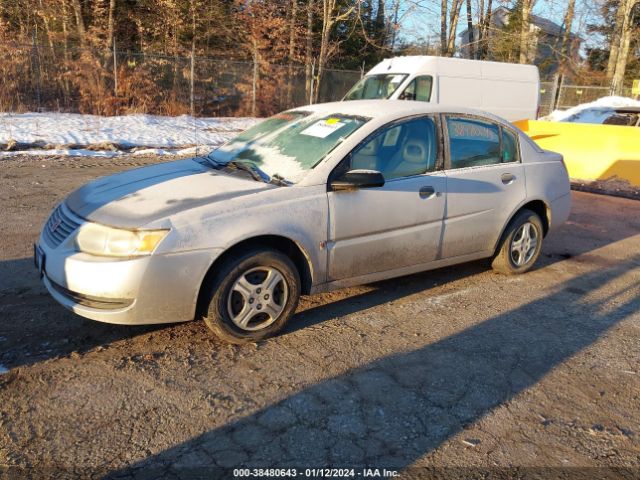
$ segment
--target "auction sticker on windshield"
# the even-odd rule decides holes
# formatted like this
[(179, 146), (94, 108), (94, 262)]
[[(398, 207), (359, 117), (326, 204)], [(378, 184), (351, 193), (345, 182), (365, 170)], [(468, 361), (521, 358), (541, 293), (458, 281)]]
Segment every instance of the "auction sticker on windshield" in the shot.
[(329, 119), (320, 120), (301, 132), (299, 134), (321, 138), (325, 138), (336, 131), (345, 126), (345, 123), (341, 121), (337, 118), (327, 118)]

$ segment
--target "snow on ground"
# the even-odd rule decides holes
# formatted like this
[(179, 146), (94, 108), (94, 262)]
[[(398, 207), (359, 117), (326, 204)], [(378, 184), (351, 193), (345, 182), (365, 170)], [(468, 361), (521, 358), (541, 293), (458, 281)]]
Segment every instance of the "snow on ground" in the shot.
[[(247, 118), (195, 118), (188, 116), (168, 117), (138, 114), (112, 117), (104, 117), (92, 115), (56, 113), (26, 113), (20, 114), (0, 113), (0, 145), (18, 144), (38, 146), (22, 151), (0, 152), (0, 156), (20, 154), (35, 155), (55, 155), (112, 157), (123, 153), (110, 146), (121, 148), (148, 147), (146, 154), (187, 154), (183, 147), (202, 146), (215, 147), (253, 125), (257, 119)], [(83, 147), (98, 146), (89, 150)], [(102, 149), (98, 148), (102, 144), (107, 146)]]
[(629, 98), (616, 96), (603, 97), (593, 102), (579, 105), (563, 111), (559, 110), (554, 111), (546, 117), (540, 119), (561, 122), (570, 122), (583, 123), (602, 124), (604, 120), (614, 112), (615, 108), (626, 107), (640, 107), (640, 101)]
[(9, 370), (1, 364), (0, 365), (0, 375), (7, 373)]

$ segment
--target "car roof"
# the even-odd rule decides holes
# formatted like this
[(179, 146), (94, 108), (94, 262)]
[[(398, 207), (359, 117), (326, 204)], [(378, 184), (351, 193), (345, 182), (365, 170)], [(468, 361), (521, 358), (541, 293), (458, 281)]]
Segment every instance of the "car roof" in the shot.
[(445, 105), (416, 101), (377, 99), (375, 100), (353, 100), (316, 104), (298, 107), (292, 110), (303, 111), (308, 111), (318, 114), (336, 114), (360, 116), (385, 120), (392, 120), (408, 116), (433, 113), (452, 113), (481, 116), (496, 121), (509, 124), (508, 121), (488, 112), (459, 106)]

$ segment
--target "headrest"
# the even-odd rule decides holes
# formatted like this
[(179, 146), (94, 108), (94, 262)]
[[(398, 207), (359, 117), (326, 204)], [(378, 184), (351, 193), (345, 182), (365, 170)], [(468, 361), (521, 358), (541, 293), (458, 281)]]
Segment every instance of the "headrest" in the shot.
[(378, 146), (378, 137), (376, 137), (363, 146), (358, 152), (358, 154), (372, 156), (377, 154)]
[(403, 161), (410, 163), (421, 164), (426, 164), (429, 155), (427, 143), (421, 140), (410, 139), (404, 146), (403, 151)]

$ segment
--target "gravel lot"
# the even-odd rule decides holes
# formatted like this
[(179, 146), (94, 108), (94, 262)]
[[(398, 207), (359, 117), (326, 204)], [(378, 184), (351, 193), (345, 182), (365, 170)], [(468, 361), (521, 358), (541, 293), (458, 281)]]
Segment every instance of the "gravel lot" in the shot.
[(385, 467), (419, 476), (426, 472), (466, 472), (443, 467), (481, 467), (505, 475), (517, 472), (593, 472), (589, 470), (543, 470), (549, 467), (621, 467), (628, 479), (640, 475), (640, 201), (574, 192), (574, 210), (569, 222), (546, 239), (537, 269), (523, 276), (507, 277), (493, 273), (483, 261), (303, 299), (298, 313), (283, 336), (258, 344), (239, 347), (219, 343), (200, 322), (154, 327), (119, 327), (85, 320), (61, 308), (49, 297), (32, 267), (31, 246), (52, 207), (76, 187), (97, 176), (152, 162), (154, 158), (114, 159), (14, 159), (0, 162), (0, 364), (10, 370), (0, 376), (0, 476), (59, 477), (62, 472), (97, 476), (166, 478), (221, 474), (220, 467)]

